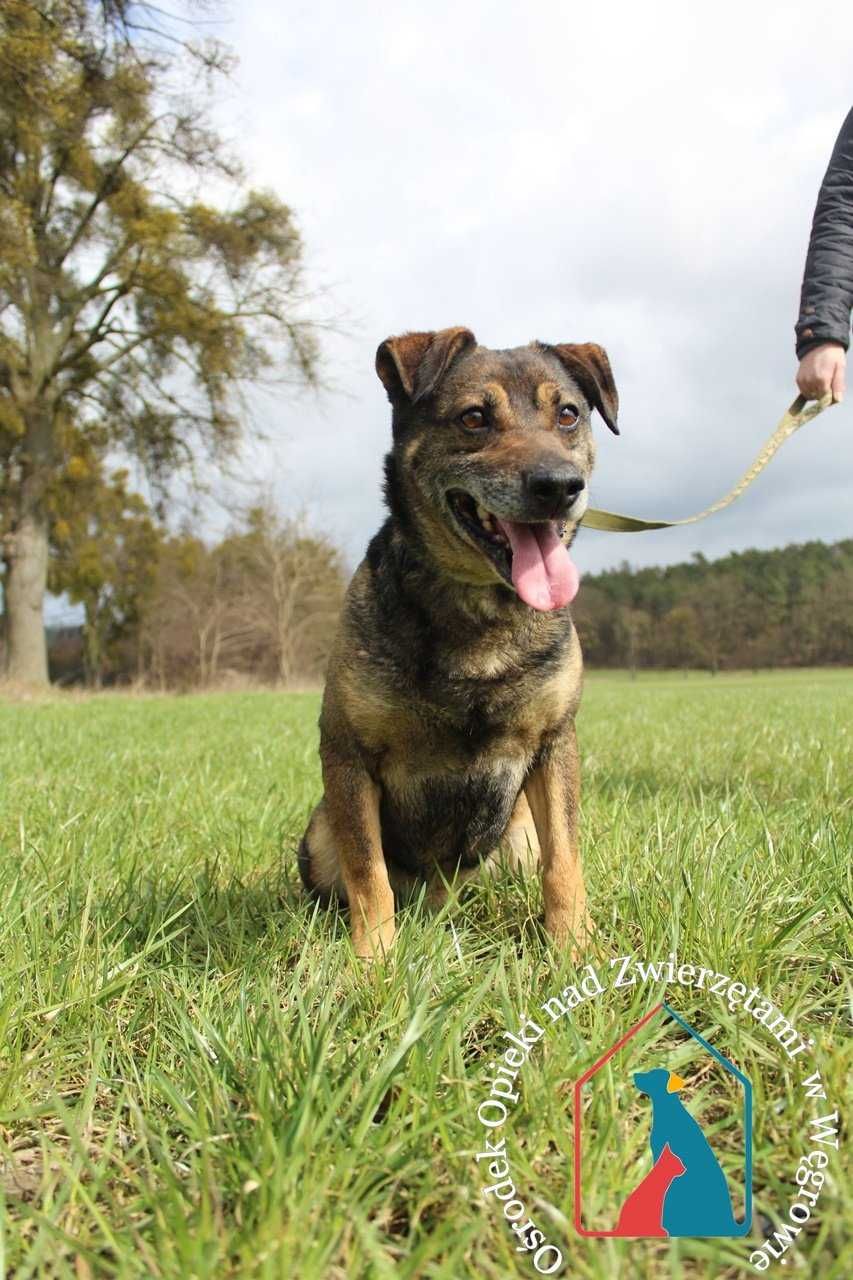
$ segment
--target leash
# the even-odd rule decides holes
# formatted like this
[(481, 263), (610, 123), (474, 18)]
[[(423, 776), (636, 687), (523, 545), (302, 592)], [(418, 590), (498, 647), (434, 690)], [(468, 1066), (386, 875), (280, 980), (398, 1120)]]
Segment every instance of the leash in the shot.
[(727, 507), (741, 495), (765, 468), (783, 443), (807, 422), (812, 420), (834, 401), (829, 393), (819, 401), (808, 401), (801, 395), (795, 400), (783, 416), (775, 430), (750, 467), (730, 492), (699, 513), (679, 520), (647, 520), (596, 509), (589, 508), (581, 519), (580, 524), (585, 527), (602, 531), (621, 532), (638, 532), (672, 527), (696, 522)]

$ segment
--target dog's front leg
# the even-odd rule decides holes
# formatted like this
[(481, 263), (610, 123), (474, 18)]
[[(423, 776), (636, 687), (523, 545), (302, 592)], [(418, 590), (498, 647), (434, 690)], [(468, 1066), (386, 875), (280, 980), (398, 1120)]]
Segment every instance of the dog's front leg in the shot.
[(578, 843), (579, 761), (574, 722), (569, 722), (556, 741), (546, 747), (525, 781), (525, 790), (540, 843), (546, 929), (560, 946), (571, 943), (575, 952), (585, 941), (591, 929), (586, 907), (586, 895)]
[(390, 948), (395, 935), (394, 898), (383, 854), (379, 813), (379, 789), (359, 761), (325, 751), (322, 760), (326, 808), (350, 908), (350, 926), (354, 949), (359, 958), (376, 959)]

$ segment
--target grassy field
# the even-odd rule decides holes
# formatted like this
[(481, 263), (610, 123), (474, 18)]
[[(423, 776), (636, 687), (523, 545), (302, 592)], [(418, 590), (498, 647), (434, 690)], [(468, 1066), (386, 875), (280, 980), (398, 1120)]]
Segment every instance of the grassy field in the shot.
[[(452, 912), (407, 908), (392, 959), (371, 973), (352, 960), (343, 917), (311, 910), (300, 891), (293, 850), (319, 789), (315, 694), (252, 693), (183, 697), (66, 696), (0, 706), (0, 1276), (30, 1277), (501, 1277), (537, 1274), (494, 1203), (484, 1201), (477, 1106), (488, 1090), (485, 1071), (522, 1015), (571, 981), (576, 967), (552, 952), (541, 930), (539, 886), (511, 876), (466, 890)], [(853, 816), (853, 674), (841, 671), (721, 676), (590, 676), (578, 725), (584, 766), (583, 830), (586, 872), (598, 932), (591, 958), (632, 953), (713, 964), (762, 989), (814, 1040), (830, 1109), (842, 1103), (850, 1059), (844, 1016)], [(571, 1227), (571, 1084), (604, 1048), (664, 993), (660, 984), (589, 1001), (524, 1071), (510, 1136), (513, 1175), (525, 1205), (565, 1254), (567, 1275), (594, 1279), (751, 1275), (748, 1241), (585, 1241)], [(793, 1196), (796, 1163), (807, 1146), (803, 1103), (772, 1039), (728, 1017), (720, 1003), (683, 1005), (736, 1051), (755, 1088), (756, 1210), (775, 1222)], [(787, 1275), (851, 1276), (850, 1203), (835, 1155), (818, 1208), (788, 1256)]]

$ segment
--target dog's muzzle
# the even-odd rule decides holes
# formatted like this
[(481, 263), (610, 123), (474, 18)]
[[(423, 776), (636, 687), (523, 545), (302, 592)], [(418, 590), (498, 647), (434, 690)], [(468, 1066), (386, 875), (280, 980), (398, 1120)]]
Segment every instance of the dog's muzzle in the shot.
[(569, 463), (562, 466), (539, 466), (523, 472), (521, 476), (525, 501), (524, 506), (528, 519), (533, 520), (565, 519), (586, 487), (585, 481)]

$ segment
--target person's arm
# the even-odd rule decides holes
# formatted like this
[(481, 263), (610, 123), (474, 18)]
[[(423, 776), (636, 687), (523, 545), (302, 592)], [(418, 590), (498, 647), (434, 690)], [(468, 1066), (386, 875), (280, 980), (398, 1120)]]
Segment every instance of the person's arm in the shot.
[(811, 398), (819, 398), (831, 390), (836, 401), (843, 397), (846, 352), (849, 345), (851, 308), (853, 304), (853, 113), (852, 109), (841, 128), (819, 194), (813, 220), (802, 286), (799, 318), (796, 327), (796, 352), (800, 362), (796, 381), (801, 392)]

